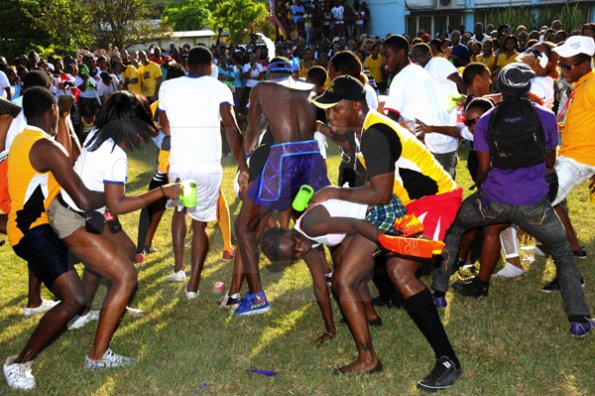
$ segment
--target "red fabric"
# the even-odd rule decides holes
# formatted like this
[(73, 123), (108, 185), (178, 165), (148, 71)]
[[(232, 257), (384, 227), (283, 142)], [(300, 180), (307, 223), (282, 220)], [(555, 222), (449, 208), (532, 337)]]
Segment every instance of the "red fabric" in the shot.
[(7, 158), (0, 162), (0, 210), (8, 215), (10, 208), (10, 198), (8, 188), (8, 181), (7, 176), (8, 166), (8, 162)]
[(462, 203), (462, 189), (458, 188), (448, 193), (427, 196), (409, 203), (406, 207), (407, 213), (415, 214), (424, 226), (424, 234), (434, 240), (443, 241), (446, 233), (454, 221), (458, 211)]

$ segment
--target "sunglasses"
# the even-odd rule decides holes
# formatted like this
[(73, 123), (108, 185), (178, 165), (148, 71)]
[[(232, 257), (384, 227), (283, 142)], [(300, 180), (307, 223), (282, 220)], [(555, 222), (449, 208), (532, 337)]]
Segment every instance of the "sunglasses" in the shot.
[(474, 118), (476, 119), (467, 119), (465, 120), (465, 124), (467, 127), (471, 127), (475, 125), (477, 123), (478, 119), (479, 118)]
[(567, 64), (559, 63), (559, 66), (561, 70), (568, 73), (569, 72), (577, 66), (584, 62), (585, 61), (582, 61), (572, 65)]

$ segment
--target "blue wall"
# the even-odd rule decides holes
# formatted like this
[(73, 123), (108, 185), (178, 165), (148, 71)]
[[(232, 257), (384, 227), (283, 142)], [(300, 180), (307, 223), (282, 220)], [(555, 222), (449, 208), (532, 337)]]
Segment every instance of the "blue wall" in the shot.
[(389, 33), (398, 34), (404, 34), (406, 31), (406, 11), (405, 0), (366, 0), (369, 10), (370, 8), (371, 18), (370, 33), (377, 36), (382, 37)]

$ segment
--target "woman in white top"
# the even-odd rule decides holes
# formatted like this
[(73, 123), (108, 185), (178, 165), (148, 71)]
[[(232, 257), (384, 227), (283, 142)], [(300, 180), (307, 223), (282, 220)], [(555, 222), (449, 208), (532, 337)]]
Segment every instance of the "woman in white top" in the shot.
[(559, 56), (551, 49), (555, 48), (555, 44), (548, 42), (541, 42), (533, 46), (518, 58), (532, 68), (536, 75), (531, 81), (531, 86), (529, 94), (529, 98), (551, 111), (554, 103), (555, 95), (554, 84), (559, 75), (557, 69)]
[(105, 192), (107, 207), (91, 212), (83, 212), (63, 190), (48, 208), (48, 216), (56, 234), (62, 239), (74, 256), (81, 260), (85, 266), (84, 282), (87, 305), (91, 304), (100, 276), (108, 281), (107, 292), (104, 300), (94, 343), (90, 353), (85, 359), (85, 368), (94, 369), (119, 367), (134, 363), (133, 359), (113, 353), (108, 347), (115, 330), (137, 285), (137, 273), (132, 263), (134, 256), (134, 244), (117, 223), (108, 221), (109, 229), (105, 225), (105, 212), (108, 207), (113, 216), (134, 211), (163, 197), (177, 198), (181, 190), (180, 184), (169, 184), (134, 197), (126, 196), (125, 185), (128, 176), (127, 157), (123, 149), (135, 149), (158, 133), (153, 120), (148, 102), (142, 97), (127, 91), (119, 91), (110, 96), (100, 111), (95, 124), (74, 167), (75, 171), (89, 190)]

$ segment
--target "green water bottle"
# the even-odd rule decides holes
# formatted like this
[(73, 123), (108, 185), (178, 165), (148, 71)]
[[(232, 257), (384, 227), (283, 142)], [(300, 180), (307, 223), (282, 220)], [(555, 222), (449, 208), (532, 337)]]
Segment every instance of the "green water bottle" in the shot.
[(192, 180), (185, 180), (182, 184), (183, 191), (179, 198), (182, 202), (185, 207), (189, 208), (196, 207), (197, 201), (197, 197), (196, 182)]
[(310, 186), (305, 184), (300, 187), (293, 201), (292, 205), (294, 209), (299, 212), (304, 211), (307, 207), (314, 194), (314, 189)]

